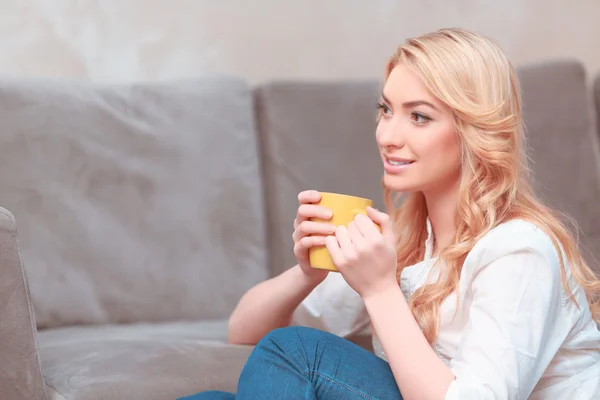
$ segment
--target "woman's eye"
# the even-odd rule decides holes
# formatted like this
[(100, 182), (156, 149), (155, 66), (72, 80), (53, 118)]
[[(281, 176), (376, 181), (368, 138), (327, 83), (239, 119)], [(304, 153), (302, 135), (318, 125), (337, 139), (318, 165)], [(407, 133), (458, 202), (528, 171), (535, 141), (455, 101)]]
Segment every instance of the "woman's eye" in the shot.
[(380, 113), (388, 115), (391, 114), (391, 110), (387, 105), (382, 103), (378, 103), (377, 105), (377, 109), (378, 109)]
[(419, 112), (413, 112), (411, 115), (413, 121), (419, 124), (422, 124), (431, 121), (431, 118), (428, 116)]

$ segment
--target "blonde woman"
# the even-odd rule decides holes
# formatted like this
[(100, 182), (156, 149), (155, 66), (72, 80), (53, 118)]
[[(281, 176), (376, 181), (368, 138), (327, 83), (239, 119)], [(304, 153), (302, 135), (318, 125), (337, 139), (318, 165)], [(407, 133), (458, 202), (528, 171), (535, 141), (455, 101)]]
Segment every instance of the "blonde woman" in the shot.
[[(450, 400), (520, 399), (579, 400), (600, 398), (600, 334), (598, 326), (600, 282), (580, 256), (575, 241), (556, 216), (536, 198), (530, 186), (524, 153), (520, 90), (515, 71), (496, 43), (466, 30), (446, 29), (407, 40), (389, 60), (379, 110), (376, 138), (381, 154), (389, 215), (369, 208), (368, 217), (360, 215), (346, 228), (308, 221), (312, 217), (329, 217), (330, 211), (315, 205), (321, 196), (315, 191), (301, 192), (293, 237), (298, 265), (250, 290), (242, 299), (230, 319), (230, 342), (244, 344), (257, 344), (241, 374), (236, 395), (219, 392), (204, 392), (188, 399), (361, 399)], [(339, 270), (339, 274), (312, 269), (308, 262), (308, 248), (326, 244)], [(373, 335), (374, 354), (340, 338), (369, 326)], [(403, 194), (402, 205), (396, 208), (395, 194)], [(381, 234), (374, 223), (383, 227)]]

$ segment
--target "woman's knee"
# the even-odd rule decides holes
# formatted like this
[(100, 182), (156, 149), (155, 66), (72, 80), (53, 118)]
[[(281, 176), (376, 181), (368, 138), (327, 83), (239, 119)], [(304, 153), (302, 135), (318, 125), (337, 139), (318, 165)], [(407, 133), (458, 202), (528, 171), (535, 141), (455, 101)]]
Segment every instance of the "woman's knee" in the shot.
[(264, 365), (271, 363), (279, 364), (284, 362), (299, 370), (306, 371), (306, 351), (302, 344), (299, 331), (303, 331), (296, 326), (275, 329), (266, 334), (256, 345), (245, 365), (242, 371), (242, 376), (241, 381), (250, 377), (254, 377), (255, 373), (262, 370)]
[(259, 343), (257, 347), (274, 349), (275, 348), (279, 351), (283, 351), (288, 354), (299, 353), (304, 354), (309, 353), (313, 353), (314, 349), (319, 348), (323, 349), (325, 343), (330, 343), (336, 340), (345, 340), (330, 333), (318, 329), (301, 326), (290, 326), (276, 329), (267, 334)]
[(292, 345), (297, 345), (298, 339), (297, 327), (293, 326), (288, 327), (278, 328), (271, 331), (262, 338), (257, 344), (257, 348), (267, 348), (275, 346), (279, 348), (285, 348)]
[(290, 326), (288, 327), (278, 328), (271, 331), (263, 338), (259, 344), (271, 344), (275, 343), (280, 345), (285, 343), (296, 344), (306, 342), (312, 342), (326, 339), (332, 334), (313, 328), (301, 326)]

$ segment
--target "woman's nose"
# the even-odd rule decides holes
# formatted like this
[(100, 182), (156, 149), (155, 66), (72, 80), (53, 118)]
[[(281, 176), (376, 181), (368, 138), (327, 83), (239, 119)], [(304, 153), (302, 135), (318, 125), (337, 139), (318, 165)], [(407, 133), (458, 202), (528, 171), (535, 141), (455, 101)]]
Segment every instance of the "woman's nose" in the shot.
[(403, 147), (405, 143), (405, 134), (406, 128), (401, 125), (400, 121), (388, 121), (383, 125), (380, 123), (377, 129), (377, 141), (381, 147)]

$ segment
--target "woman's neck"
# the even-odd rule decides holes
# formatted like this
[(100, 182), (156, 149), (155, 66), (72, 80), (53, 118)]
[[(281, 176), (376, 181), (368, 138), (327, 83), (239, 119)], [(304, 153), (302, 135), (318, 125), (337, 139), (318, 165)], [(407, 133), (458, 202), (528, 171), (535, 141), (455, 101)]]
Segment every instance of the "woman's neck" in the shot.
[(440, 250), (451, 244), (454, 240), (456, 232), (456, 223), (455, 219), (458, 200), (458, 185), (454, 185), (446, 190), (441, 190), (424, 193), (430, 223), (432, 228), (434, 240), (434, 245), (433, 254), (438, 255)]

